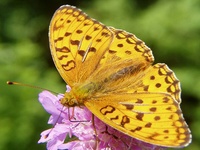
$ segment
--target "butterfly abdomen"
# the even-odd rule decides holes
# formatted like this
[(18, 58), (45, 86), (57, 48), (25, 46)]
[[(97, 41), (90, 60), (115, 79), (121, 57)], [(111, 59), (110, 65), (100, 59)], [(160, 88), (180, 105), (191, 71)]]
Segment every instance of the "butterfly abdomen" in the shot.
[(136, 74), (141, 71), (142, 67), (143, 68), (142, 64), (138, 65), (132, 65), (119, 70), (115, 73), (111, 74), (107, 79), (106, 77), (104, 81), (106, 82), (116, 80), (127, 77), (129, 77)]

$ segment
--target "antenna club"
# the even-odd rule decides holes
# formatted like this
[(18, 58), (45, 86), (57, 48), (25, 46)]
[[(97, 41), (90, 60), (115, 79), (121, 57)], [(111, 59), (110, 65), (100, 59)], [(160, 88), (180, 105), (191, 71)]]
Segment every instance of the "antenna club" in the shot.
[(14, 83), (10, 81), (7, 81), (8, 86), (9, 85), (13, 85)]

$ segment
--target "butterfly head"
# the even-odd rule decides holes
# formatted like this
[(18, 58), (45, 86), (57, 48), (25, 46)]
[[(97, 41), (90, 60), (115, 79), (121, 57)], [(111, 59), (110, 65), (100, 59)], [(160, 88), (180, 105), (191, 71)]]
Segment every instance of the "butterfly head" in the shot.
[(71, 92), (66, 92), (63, 98), (60, 99), (61, 104), (68, 107), (73, 107), (79, 105), (78, 101), (77, 100), (73, 95)]

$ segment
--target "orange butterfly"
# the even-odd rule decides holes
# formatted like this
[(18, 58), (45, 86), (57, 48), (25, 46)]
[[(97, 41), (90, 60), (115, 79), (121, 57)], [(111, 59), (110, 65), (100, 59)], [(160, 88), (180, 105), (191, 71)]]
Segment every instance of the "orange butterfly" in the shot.
[(112, 27), (108, 27), (97, 21), (89, 17), (79, 9), (72, 6), (67, 5), (59, 8), (55, 13), (51, 21), (49, 34), (51, 53), (55, 64), (60, 74), (65, 81), (71, 88), (70, 93), (66, 93), (61, 102), (64, 106), (70, 107), (79, 106), (85, 106), (98, 118), (110, 126), (132, 137), (143, 141), (149, 143), (161, 146), (172, 147), (183, 147), (188, 145), (191, 141), (191, 133), (183, 117), (180, 105), (181, 101), (180, 94), (181, 93), (180, 84), (174, 73), (170, 70), (166, 64), (160, 63), (152, 65), (154, 58), (150, 49), (146, 46), (144, 42), (139, 39), (134, 35), (125, 31), (116, 29)]

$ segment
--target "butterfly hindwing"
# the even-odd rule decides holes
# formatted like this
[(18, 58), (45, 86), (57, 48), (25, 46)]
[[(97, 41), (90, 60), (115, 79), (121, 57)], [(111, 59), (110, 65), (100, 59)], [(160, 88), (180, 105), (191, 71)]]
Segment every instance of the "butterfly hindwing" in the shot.
[(181, 110), (177, 102), (169, 94), (153, 93), (147, 93), (143, 93), (131, 94), (113, 94), (100, 97), (99, 98), (90, 100), (84, 103), (86, 106), (93, 114), (112, 127), (128, 135), (146, 142), (158, 145), (169, 147), (181, 147), (188, 144), (190, 140), (190, 133), (186, 124), (182, 116)]

